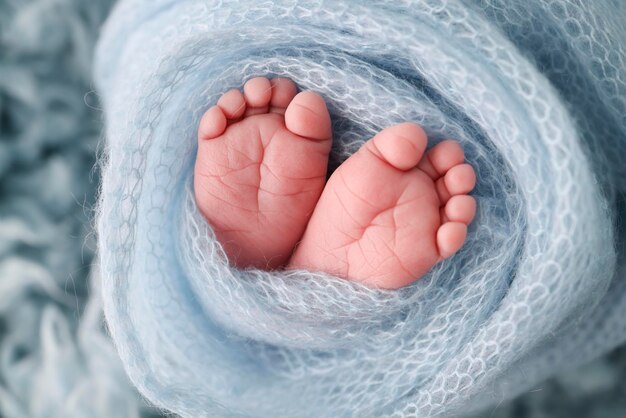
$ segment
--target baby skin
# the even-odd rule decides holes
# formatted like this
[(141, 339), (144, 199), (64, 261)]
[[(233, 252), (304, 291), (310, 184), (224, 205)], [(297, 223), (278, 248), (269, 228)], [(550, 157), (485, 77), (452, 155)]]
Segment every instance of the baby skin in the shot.
[(423, 276), (436, 264), (458, 251), (466, 240), (467, 226), (475, 215), (476, 206), (474, 198), (468, 195), (475, 185), (476, 177), (472, 167), (465, 163), (463, 150), (456, 141), (446, 140), (427, 150), (427, 136), (421, 127), (413, 123), (403, 123), (384, 129), (368, 141), (353, 155), (340, 165), (326, 182), (328, 156), (332, 141), (331, 121), (324, 100), (312, 91), (299, 92), (290, 79), (257, 77), (246, 82), (242, 92), (236, 89), (228, 91), (203, 115), (198, 128), (198, 153), (195, 167), (194, 188), (198, 208), (212, 226), (232, 265), (242, 268), (279, 269), (303, 269), (323, 272), (378, 288), (393, 289), (407, 285)]

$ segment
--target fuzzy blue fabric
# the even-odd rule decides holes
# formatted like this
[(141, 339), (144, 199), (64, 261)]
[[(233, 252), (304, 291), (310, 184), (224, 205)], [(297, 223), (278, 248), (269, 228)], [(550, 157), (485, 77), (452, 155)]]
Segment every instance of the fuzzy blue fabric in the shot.
[[(307, 1), (122, 0), (107, 24), (97, 52), (96, 79), (105, 106), (107, 145), (98, 226), (104, 305), (108, 326), (128, 375), (143, 395), (157, 405), (185, 417), (214, 416), (268, 417), (445, 416), (474, 411), (515, 396), (559, 369), (590, 360), (626, 340), (625, 231), (620, 229), (626, 178), (626, 3), (616, 0), (568, 0), (511, 2), (503, 0)], [(332, 115), (334, 132), (332, 163), (335, 167), (381, 128), (409, 119), (426, 127), (431, 145), (449, 136), (460, 141), (477, 173), (478, 212), (463, 250), (412, 285), (397, 291), (376, 290), (314, 272), (273, 272), (231, 269), (211, 228), (197, 211), (191, 187), (198, 119), (220, 94), (256, 75), (286, 76), (326, 97)]]
[(0, 416), (4, 418), (75, 418), (148, 417), (150, 413), (126, 377), (114, 347), (104, 331), (98, 274), (90, 274), (96, 246), (92, 223), (92, 212), (99, 177), (94, 169), (102, 122), (92, 84), (92, 55), (100, 24), (107, 15), (112, 2), (84, 0), (0, 0)]

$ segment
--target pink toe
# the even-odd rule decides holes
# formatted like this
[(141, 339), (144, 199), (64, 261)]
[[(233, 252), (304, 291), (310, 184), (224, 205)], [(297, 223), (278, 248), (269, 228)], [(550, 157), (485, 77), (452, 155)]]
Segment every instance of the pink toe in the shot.
[(460, 222), (468, 225), (474, 218), (476, 210), (476, 201), (472, 196), (466, 195), (458, 195), (450, 198), (450, 199), (445, 206), (445, 216), (447, 221)]
[(294, 82), (286, 78), (275, 78), (270, 81), (272, 88), (272, 96), (270, 102), (271, 111), (285, 114), (284, 113), (285, 110), (297, 94), (297, 88)]
[(206, 140), (215, 138), (221, 135), (226, 128), (227, 122), (226, 118), (222, 110), (217, 106), (213, 106), (204, 114), (200, 122), (198, 132), (198, 136), (200, 140)]
[(467, 227), (464, 223), (458, 222), (447, 222), (440, 226), (437, 233), (437, 244), (440, 256), (444, 259), (449, 257), (458, 251), (462, 246), (465, 240), (467, 232)]
[(241, 92), (236, 89), (232, 89), (220, 97), (217, 104), (222, 110), (227, 119), (236, 119), (242, 116), (246, 109), (246, 104), (243, 96)]
[(381, 157), (394, 167), (401, 170), (408, 170), (416, 166), (422, 157), (427, 143), (427, 136), (421, 127), (415, 123), (406, 122), (383, 130), (370, 141), (374, 148), (373, 152), (379, 152)]
[(306, 91), (300, 93), (295, 96), (288, 106), (285, 113), (285, 123), (288, 130), (300, 136), (311, 139), (320, 140), (327, 140), (331, 138), (331, 120), (325, 103), (322, 97), (315, 93), (310, 91)]
[(464, 154), (463, 150), (458, 142), (453, 140), (444, 140), (428, 151), (428, 159), (435, 171), (441, 176), (445, 174), (451, 168), (464, 162)]
[(474, 188), (476, 181), (476, 176), (474, 170), (470, 164), (461, 164), (449, 169), (444, 178), (445, 184), (448, 191), (451, 195), (456, 195), (469, 193)]
[(265, 77), (257, 77), (247, 81), (244, 85), (244, 95), (246, 103), (251, 107), (260, 108), (268, 106), (272, 95), (272, 91), (270, 81)]

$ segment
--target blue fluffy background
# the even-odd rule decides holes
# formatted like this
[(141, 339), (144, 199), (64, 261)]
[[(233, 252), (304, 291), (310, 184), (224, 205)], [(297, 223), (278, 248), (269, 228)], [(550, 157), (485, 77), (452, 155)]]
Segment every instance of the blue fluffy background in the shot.
[[(98, 31), (112, 4), (110, 0), (0, 0), (0, 417), (144, 417), (161, 415), (141, 400), (128, 383), (106, 333), (101, 314), (96, 276), (92, 274), (95, 246), (92, 224), (92, 212), (98, 185), (98, 172), (94, 169), (103, 124), (91, 81), (92, 54)], [(502, 404), (480, 415), (487, 417), (626, 417), (626, 348), (621, 348), (596, 362), (538, 385), (533, 391), (510, 403)]]

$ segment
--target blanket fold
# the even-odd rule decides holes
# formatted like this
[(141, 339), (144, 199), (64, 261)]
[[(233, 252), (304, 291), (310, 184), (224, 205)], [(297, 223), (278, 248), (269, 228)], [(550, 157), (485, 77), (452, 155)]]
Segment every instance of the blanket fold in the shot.
[[(592, 359), (626, 340), (625, 231), (620, 227), (626, 181), (626, 3), (610, 0), (532, 0), (512, 3), (505, 0), (305, 1), (121, 0), (107, 22), (97, 51), (96, 80), (103, 100), (107, 125), (106, 157), (98, 224), (104, 305), (109, 329), (130, 379), (152, 403), (182, 416), (301, 417), (448, 416), (475, 411), (522, 393), (557, 370)], [(424, 126), (432, 145), (446, 138), (458, 139), (477, 173), (477, 214), (462, 250), (415, 283), (397, 291), (375, 290), (320, 273), (231, 269), (213, 231), (197, 210), (191, 188), (198, 122), (203, 112), (224, 92), (257, 75), (284, 76), (324, 96), (332, 116), (334, 140), (330, 166), (334, 168), (383, 127), (409, 120)]]

